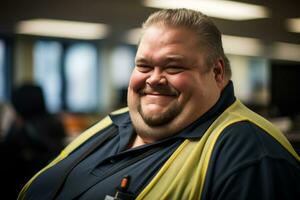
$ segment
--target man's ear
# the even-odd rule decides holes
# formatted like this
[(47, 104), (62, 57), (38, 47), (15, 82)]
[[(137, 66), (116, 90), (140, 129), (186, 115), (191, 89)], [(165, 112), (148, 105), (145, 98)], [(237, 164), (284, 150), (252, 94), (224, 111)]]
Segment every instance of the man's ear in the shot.
[(217, 59), (214, 65), (213, 71), (215, 76), (215, 79), (218, 85), (218, 86), (223, 87), (224, 83), (226, 82), (225, 71), (225, 64), (223, 59), (222, 58), (218, 58), (220, 59)]

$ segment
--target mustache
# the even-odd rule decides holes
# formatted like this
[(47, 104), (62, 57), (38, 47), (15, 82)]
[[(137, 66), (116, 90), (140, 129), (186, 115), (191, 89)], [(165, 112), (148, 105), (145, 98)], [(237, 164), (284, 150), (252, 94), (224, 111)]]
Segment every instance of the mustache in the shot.
[(179, 92), (175, 89), (171, 87), (167, 86), (159, 86), (153, 87), (145, 86), (145, 87), (139, 90), (138, 93), (141, 95), (153, 94), (160, 95), (175, 96), (179, 96)]

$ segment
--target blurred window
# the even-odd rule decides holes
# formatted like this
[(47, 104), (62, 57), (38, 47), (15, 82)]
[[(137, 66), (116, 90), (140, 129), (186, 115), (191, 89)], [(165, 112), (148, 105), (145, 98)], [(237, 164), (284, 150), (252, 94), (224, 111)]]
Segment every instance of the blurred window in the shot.
[(91, 44), (85, 43), (77, 43), (79, 44), (74, 44), (69, 47), (66, 52), (65, 62), (66, 98), (66, 104), (69, 110), (73, 112), (96, 112), (99, 106), (98, 97), (97, 90), (98, 92), (98, 84), (97, 80), (99, 76), (97, 68), (97, 50), (95, 46)]
[(127, 88), (130, 76), (135, 64), (134, 62), (135, 56), (135, 52), (133, 48), (123, 45), (125, 46), (119, 46), (113, 50), (112, 55), (112, 73), (113, 83), (116, 88)]
[(53, 41), (39, 41), (35, 44), (34, 51), (34, 78), (37, 84), (39, 84), (43, 89), (48, 110), (51, 112), (58, 112), (61, 108), (62, 101), (61, 100), (62, 85), (61, 74), (61, 66), (62, 46), (59, 42)]
[(270, 83), (270, 68), (269, 63), (266, 59), (258, 58), (253, 58), (249, 60), (249, 62), (250, 74), (249, 72), (252, 95), (252, 102), (256, 104), (263, 105), (268, 105), (270, 101), (270, 92), (271, 92), (269, 87)]
[(113, 85), (117, 92), (117, 96), (116, 102), (118, 107), (121, 106), (125, 106), (127, 103), (127, 89), (131, 73), (135, 65), (134, 61), (135, 59), (135, 53), (136, 49), (130, 46), (124, 45), (122, 45), (117, 47), (113, 50), (111, 58), (112, 68), (112, 81)]
[(269, 78), (269, 65), (266, 59), (260, 58), (255, 58), (243, 56), (236, 56), (230, 55), (228, 57), (231, 63), (232, 73), (232, 79), (234, 84), (236, 96), (244, 102), (244, 103), (249, 104), (264, 106), (268, 104), (270, 99)]

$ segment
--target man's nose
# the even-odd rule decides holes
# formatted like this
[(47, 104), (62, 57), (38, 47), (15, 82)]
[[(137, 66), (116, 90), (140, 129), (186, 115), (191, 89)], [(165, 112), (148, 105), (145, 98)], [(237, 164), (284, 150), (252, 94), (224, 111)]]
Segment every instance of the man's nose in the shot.
[(163, 72), (164, 71), (157, 67), (155, 67), (153, 71), (150, 75), (146, 81), (146, 83), (153, 86), (158, 85), (160, 85), (167, 84), (167, 80)]

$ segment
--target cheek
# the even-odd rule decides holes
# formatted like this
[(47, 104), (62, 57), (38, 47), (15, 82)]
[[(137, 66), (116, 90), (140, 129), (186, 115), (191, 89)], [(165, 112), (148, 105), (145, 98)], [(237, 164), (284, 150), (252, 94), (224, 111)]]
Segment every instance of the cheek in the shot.
[(169, 81), (172, 82), (173, 87), (177, 89), (180, 93), (180, 97), (179, 95), (178, 101), (183, 105), (187, 104), (189, 101), (189, 106), (194, 105), (199, 105), (199, 104), (202, 100), (204, 96), (203, 86), (203, 82), (199, 79), (199, 77), (196, 72), (192, 72), (195, 74), (185, 74), (180, 77), (180, 78), (172, 80)]
[(172, 85), (177, 90), (181, 93), (185, 93), (191, 90), (195, 87), (196, 81), (194, 77), (187, 74), (180, 74), (176, 77), (170, 77), (168, 80), (171, 86)]
[(137, 91), (143, 87), (144, 87), (147, 77), (147, 75), (136, 71), (137, 70), (134, 70), (131, 76), (129, 84), (129, 88), (134, 91)]

